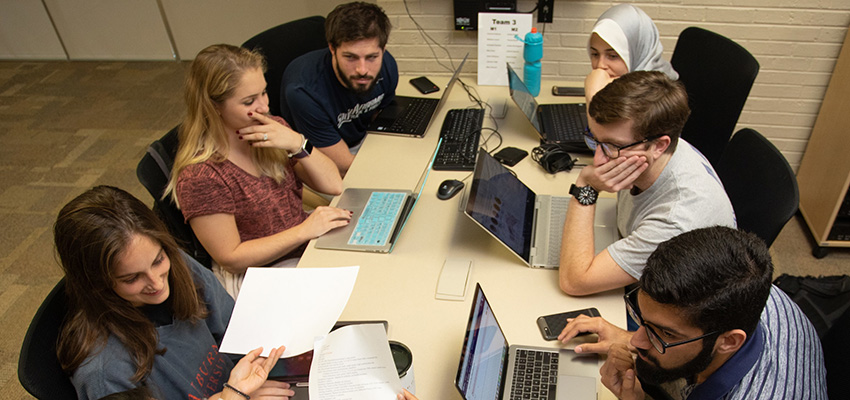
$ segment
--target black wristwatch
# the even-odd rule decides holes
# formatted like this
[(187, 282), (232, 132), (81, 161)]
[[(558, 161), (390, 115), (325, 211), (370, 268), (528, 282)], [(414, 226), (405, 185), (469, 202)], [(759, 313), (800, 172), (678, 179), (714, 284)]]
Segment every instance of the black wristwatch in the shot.
[(598, 196), (598, 192), (592, 187), (588, 185), (588, 186), (579, 187), (572, 183), (569, 193), (576, 198), (579, 203), (586, 206), (595, 204), (597, 200)]

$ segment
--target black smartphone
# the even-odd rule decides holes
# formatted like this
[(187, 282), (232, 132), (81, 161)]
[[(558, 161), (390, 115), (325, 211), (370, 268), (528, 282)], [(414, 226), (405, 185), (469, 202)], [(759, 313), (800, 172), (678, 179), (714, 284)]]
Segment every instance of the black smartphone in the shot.
[[(583, 314), (590, 317), (599, 317), (600, 315), (596, 308), (589, 308), (585, 309), (571, 311), (543, 316), (538, 317), (537, 324), (545, 340), (556, 340), (558, 336), (566, 326), (568, 318), (574, 318)], [(578, 336), (589, 334), (590, 333), (583, 333)]]
[(520, 161), (528, 155), (527, 151), (518, 148), (512, 147), (507, 147), (502, 149), (492, 156), (501, 163), (508, 166), (514, 166)]
[(553, 86), (552, 91), (553, 95), (558, 96), (585, 96), (584, 88), (582, 87)]
[(431, 93), (439, 91), (439, 87), (437, 86), (425, 76), (414, 78), (410, 79), (410, 83), (417, 89), (422, 93), (425, 94)]

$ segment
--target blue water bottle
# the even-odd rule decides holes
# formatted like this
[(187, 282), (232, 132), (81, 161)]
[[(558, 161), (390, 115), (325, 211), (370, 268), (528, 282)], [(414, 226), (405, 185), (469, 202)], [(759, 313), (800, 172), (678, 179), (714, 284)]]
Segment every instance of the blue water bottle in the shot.
[(526, 34), (523, 41), (524, 45), (523, 54), (525, 62), (524, 67), (524, 81), (530, 92), (534, 97), (539, 96), (541, 80), (541, 61), (543, 54), (543, 38), (541, 34), (537, 32), (537, 29), (533, 27), (530, 32)]

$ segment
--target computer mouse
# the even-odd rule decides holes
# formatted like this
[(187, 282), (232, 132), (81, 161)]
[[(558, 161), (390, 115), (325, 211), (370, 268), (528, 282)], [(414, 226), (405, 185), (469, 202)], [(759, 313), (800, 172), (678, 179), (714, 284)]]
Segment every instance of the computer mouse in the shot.
[(450, 199), (456, 195), (464, 187), (464, 183), (462, 181), (454, 179), (450, 179), (443, 181), (440, 185), (437, 193), (437, 197), (442, 200), (446, 200)]

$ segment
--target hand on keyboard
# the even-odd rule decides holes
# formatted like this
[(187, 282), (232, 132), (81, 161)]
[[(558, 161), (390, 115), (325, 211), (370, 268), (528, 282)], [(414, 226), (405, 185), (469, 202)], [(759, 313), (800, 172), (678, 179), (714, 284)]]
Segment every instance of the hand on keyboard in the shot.
[(326, 206), (319, 206), (310, 214), (305, 221), (298, 225), (299, 226), (302, 237), (308, 240), (318, 237), (333, 229), (348, 225), (351, 221), (351, 212), (343, 209)]

